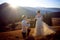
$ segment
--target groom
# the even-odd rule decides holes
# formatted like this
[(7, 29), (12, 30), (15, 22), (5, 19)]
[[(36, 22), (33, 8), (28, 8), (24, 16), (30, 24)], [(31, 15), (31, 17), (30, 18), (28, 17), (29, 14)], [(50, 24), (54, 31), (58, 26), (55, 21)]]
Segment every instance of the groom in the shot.
[(30, 30), (29, 26), (30, 28), (30, 24), (29, 21), (28, 21), (26, 16), (24, 15), (21, 17), (23, 18), (22, 23), (22, 34), (24, 39), (26, 39), (26, 36), (29, 36)]

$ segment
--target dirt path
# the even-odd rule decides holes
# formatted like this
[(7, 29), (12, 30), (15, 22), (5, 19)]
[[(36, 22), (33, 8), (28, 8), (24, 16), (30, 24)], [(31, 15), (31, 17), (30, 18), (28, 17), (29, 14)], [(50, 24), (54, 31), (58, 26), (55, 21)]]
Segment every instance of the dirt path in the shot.
[[(3, 32), (0, 33), (0, 40), (15, 40), (20, 39), (18, 40), (23, 40), (22, 33), (21, 35), (21, 30), (15, 30), (15, 31)], [(34, 29), (34, 28), (30, 29), (33, 30), (29, 33), (32, 34)]]

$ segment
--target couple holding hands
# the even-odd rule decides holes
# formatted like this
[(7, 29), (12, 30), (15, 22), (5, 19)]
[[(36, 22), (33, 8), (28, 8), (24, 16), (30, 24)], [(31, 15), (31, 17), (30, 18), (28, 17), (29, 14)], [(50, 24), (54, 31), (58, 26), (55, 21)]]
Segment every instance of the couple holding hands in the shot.
[[(30, 25), (30, 19), (29, 21), (25, 15), (23, 15), (22, 18), (23, 18), (22, 23), (22, 32), (23, 38), (26, 38), (26, 36), (29, 36), (30, 30), (31, 32)], [(36, 29), (33, 31), (35, 31), (35, 35), (41, 35), (42, 33), (42, 27), (43, 29), (42, 22), (42, 15), (40, 13), (40, 9), (39, 11), (38, 9), (37, 14), (34, 19), (36, 20), (36, 26), (35, 24), (36, 28), (35, 26)]]

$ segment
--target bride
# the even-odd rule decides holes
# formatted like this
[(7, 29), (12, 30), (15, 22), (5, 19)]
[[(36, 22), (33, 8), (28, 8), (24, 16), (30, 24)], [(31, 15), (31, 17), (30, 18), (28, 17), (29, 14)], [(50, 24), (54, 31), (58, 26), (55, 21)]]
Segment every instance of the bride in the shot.
[(35, 18), (36, 20), (36, 24), (35, 31), (35, 35), (42, 35), (43, 32), (42, 27), (43, 29), (42, 22), (42, 17), (39, 10), (38, 12), (37, 10), (37, 14)]
[(42, 16), (40, 12), (41, 11), (37, 11), (37, 14), (35, 18), (36, 19), (36, 23), (35, 32), (35, 36), (43, 35), (47, 35), (53, 33), (54, 33), (54, 31), (50, 29), (48, 25), (42, 21)]

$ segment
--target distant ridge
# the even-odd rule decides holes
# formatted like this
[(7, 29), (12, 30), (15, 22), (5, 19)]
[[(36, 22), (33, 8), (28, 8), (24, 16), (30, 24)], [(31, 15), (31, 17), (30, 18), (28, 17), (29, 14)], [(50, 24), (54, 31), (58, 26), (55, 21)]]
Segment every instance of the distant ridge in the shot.
[[(17, 20), (17, 21), (22, 19), (19, 18), (23, 15), (30, 16), (35, 16), (36, 15), (36, 11), (39, 10), (40, 10), (42, 15), (46, 14), (47, 12), (48, 16), (50, 12), (51, 14), (50, 15), (52, 15), (52, 14), (55, 15), (53, 13), (56, 13), (54, 12), (59, 13), (60, 13), (60, 8), (44, 8), (40, 7), (42, 8), (38, 7), (33, 7), (35, 8), (31, 7), (17, 7), (16, 10), (8, 6), (10, 5), (7, 3), (4, 3), (0, 4), (0, 25), (1, 23), (4, 24), (12, 23), (12, 22)], [(59, 14), (56, 15), (59, 15), (60, 16)]]

